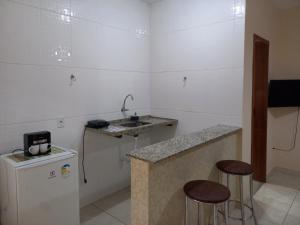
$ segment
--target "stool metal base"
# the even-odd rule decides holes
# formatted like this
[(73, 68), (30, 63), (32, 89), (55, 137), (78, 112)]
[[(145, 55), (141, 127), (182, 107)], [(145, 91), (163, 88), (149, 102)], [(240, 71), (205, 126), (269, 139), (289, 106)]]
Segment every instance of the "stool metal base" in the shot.
[[(209, 203), (205, 203), (197, 201), (193, 199), (190, 199), (187, 195), (185, 198), (185, 220), (184, 224), (187, 225), (189, 225), (188, 216), (188, 204), (189, 200), (196, 203), (197, 205), (198, 211), (197, 209), (198, 214), (197, 219), (197, 225), (200, 225), (200, 204), (205, 204), (214, 206), (213, 207), (213, 225), (218, 225), (218, 213), (219, 213), (224, 216), (224, 219), (225, 225), (229, 225), (228, 222), (228, 217), (229, 219), (227, 212), (228, 212), (229, 202), (228, 200), (224, 202), (216, 204)], [(217, 206), (221, 204), (224, 204), (225, 213), (220, 211)]]
[[(219, 180), (221, 184), (222, 182), (222, 175), (225, 174), (226, 174), (227, 179), (226, 180), (227, 186), (230, 190), (230, 181), (229, 183), (230, 176), (237, 176), (239, 180), (240, 200), (228, 200), (230, 206), (230, 203), (234, 202), (239, 204), (241, 208), (240, 210), (241, 212), (241, 217), (236, 217), (230, 216), (230, 212), (229, 208), (230, 208), (228, 205), (228, 210), (227, 215), (228, 213), (228, 218), (235, 220), (238, 220), (242, 222), (242, 225), (245, 225), (245, 222), (250, 219), (253, 218), (254, 222), (255, 225), (258, 225), (256, 216), (255, 211), (254, 205), (253, 190), (253, 174), (247, 175), (248, 177), (249, 175), (250, 191), (250, 202), (251, 206), (248, 205), (244, 203), (244, 199), (243, 192), (244, 191), (243, 184), (243, 175), (238, 175), (230, 174), (220, 171), (219, 172)], [(251, 212), (251, 216), (247, 218), (245, 216), (245, 208), (250, 209)]]
[[(244, 207), (248, 209), (251, 213), (250, 212), (250, 216), (246, 217), (244, 220), (245, 222), (255, 217), (254, 216), (253, 210), (250, 205), (244, 204)], [(243, 219), (240, 215), (240, 217), (236, 217), (229, 214), (228, 217), (229, 218), (233, 220), (236, 220), (243, 221)], [(228, 200), (229, 208), (230, 208), (231, 203), (235, 203), (239, 205), (241, 205), (240, 201), (236, 200)], [(219, 213), (225, 217), (225, 214), (226, 210), (225, 212), (221, 210), (219, 210)]]

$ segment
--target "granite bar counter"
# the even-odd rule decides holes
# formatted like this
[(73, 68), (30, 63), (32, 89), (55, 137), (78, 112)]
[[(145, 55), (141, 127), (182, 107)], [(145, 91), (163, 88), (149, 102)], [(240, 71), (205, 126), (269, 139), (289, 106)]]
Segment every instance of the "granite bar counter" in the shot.
[[(185, 197), (182, 189), (185, 183), (192, 180), (203, 179), (218, 181), (218, 172), (215, 165), (219, 160), (230, 159), (240, 159), (242, 150), (241, 137), (242, 129), (238, 127), (223, 125), (217, 125), (192, 134), (179, 136), (129, 153), (131, 160), (131, 225), (184, 225), (184, 215)], [(201, 211), (205, 212), (202, 218), (205, 225), (209, 223), (210, 207), (201, 207)], [(197, 207), (191, 202), (189, 205), (189, 214), (193, 219), (197, 213)], [(236, 183), (232, 179), (231, 186), (233, 199), (237, 194), (236, 187)], [(189, 223), (194, 224), (195, 220)]]
[(218, 125), (213, 127), (205, 129), (199, 132), (191, 133), (193, 134), (184, 135), (173, 138), (166, 141), (162, 142), (133, 151), (128, 154), (128, 156), (153, 163), (156, 163), (160, 161), (176, 155), (192, 148), (197, 147), (201, 145), (207, 144), (208, 142), (213, 141), (239, 131), (242, 128), (238, 127), (225, 125)]

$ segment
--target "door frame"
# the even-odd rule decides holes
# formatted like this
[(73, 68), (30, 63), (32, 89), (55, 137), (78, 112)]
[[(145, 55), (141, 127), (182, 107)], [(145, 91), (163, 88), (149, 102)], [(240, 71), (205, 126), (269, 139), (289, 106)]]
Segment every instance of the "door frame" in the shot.
[[(254, 149), (254, 118), (255, 118), (254, 113), (254, 108), (258, 106), (256, 104), (255, 106), (256, 101), (254, 99), (255, 87), (257, 76), (255, 76), (256, 74), (256, 59), (255, 61), (256, 53), (256, 44), (257, 42), (261, 42), (267, 45), (268, 49), (268, 69), (267, 76), (269, 76), (269, 56), (270, 42), (267, 40), (256, 34), (254, 34), (253, 37), (253, 57), (252, 78), (252, 98), (251, 119), (251, 164), (255, 166), (254, 160), (257, 160), (254, 158), (254, 154), (255, 150), (257, 153), (259, 152)], [(264, 165), (260, 168), (258, 172), (257, 173), (258, 167), (254, 168), (254, 179), (261, 182), (266, 182), (267, 168), (267, 113), (268, 107), (266, 104), (265, 108), (264, 106), (260, 106), (258, 107), (264, 107), (264, 109), (262, 110), (266, 110), (266, 117), (265, 126), (266, 128), (265, 133), (266, 139), (265, 141), (266, 145), (263, 153), (259, 153), (264, 157), (259, 161), (263, 161)], [(265, 96), (268, 96), (268, 87), (267, 85), (265, 91), (267, 92)]]

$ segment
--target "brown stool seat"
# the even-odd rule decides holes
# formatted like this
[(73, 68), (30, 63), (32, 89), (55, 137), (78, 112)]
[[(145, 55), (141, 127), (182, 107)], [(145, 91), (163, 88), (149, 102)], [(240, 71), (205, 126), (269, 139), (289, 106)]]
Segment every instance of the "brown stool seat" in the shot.
[(190, 199), (195, 200), (199, 202), (206, 203), (211, 203), (216, 204), (221, 203), (227, 201), (230, 197), (230, 192), (228, 188), (221, 184), (215, 182), (204, 180), (196, 180), (194, 181), (188, 182), (184, 187), (184, 191), (185, 193)]
[(247, 175), (251, 175), (253, 172), (253, 170), (250, 164), (241, 161), (233, 160), (222, 160), (224, 161), (219, 161), (216, 165), (218, 169), (225, 173), (229, 174), (245, 176)]

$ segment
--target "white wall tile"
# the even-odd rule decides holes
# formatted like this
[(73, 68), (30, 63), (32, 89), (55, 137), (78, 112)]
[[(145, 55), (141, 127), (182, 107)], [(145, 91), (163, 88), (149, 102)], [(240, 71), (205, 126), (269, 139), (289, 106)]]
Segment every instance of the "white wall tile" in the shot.
[(72, 64), (75, 66), (94, 68), (101, 68), (117, 70), (137, 71), (141, 71), (145, 72), (149, 71), (150, 49), (150, 38), (146, 35), (137, 35), (135, 31), (122, 30), (104, 26), (96, 23), (92, 23), (78, 19), (72, 19)]
[(150, 108), (149, 91), (149, 78), (148, 74), (144, 74), (123, 72), (78, 69), (73, 71), (77, 78), (77, 80), (71, 88), (72, 92), (72, 106), (73, 114), (78, 115), (85, 115), (95, 113), (119, 112), (120, 110), (125, 96), (130, 93), (135, 96), (135, 102), (128, 102), (128, 106), (130, 109), (139, 108)]
[(72, 65), (81, 67), (98, 68), (103, 68), (105, 64), (103, 63), (106, 53), (104, 49), (103, 27), (100, 24), (88, 22), (88, 21), (72, 18)]
[(176, 131), (176, 135), (180, 135), (189, 133), (196, 132), (209, 127), (214, 126), (217, 124), (225, 124), (229, 125), (240, 126), (241, 121), (241, 117), (239, 116), (228, 116), (222, 115), (220, 114), (216, 115), (209, 113), (209, 114), (187, 111), (168, 109), (166, 109), (152, 108), (152, 114), (157, 116), (161, 116), (169, 118), (175, 118), (179, 120), (178, 126)]
[[(208, 1), (200, 0), (186, 0), (188, 1), (177, 0), (171, 1), (165, 0), (152, 5), (151, 15), (152, 31), (154, 33), (161, 33), (172, 32), (176, 30), (183, 29), (187, 29), (195, 27), (203, 26), (207, 26), (208, 24), (212, 24), (231, 20), (237, 17), (234, 8), (237, 4), (237, 0), (214, 0)], [(242, 2), (237, 5), (243, 9), (245, 6)]]
[(41, 58), (41, 63), (47, 65), (71, 65), (72, 59), (72, 47), (71, 24), (72, 18), (66, 19), (65, 16), (47, 11), (41, 11), (41, 24), (40, 35), (39, 37), (41, 41), (41, 45), (40, 45), (42, 57)]
[[(1, 76), (0, 91), (1, 95), (0, 100), (1, 109), (0, 124), (20, 123), (22, 122), (37, 121), (47, 119), (104, 113), (121, 111), (120, 110), (124, 98), (128, 93), (132, 93), (136, 97), (134, 102), (128, 102), (130, 108), (150, 108), (150, 101), (149, 74), (139, 73), (122, 72), (82, 69), (72, 69), (57, 67), (43, 67), (7, 64), (0, 63), (0, 72)], [(72, 73), (76, 76), (76, 80), (71, 87), (70, 77)]]
[(149, 6), (145, 3), (141, 1), (137, 0), (104, 0), (101, 9), (100, 21), (107, 25), (125, 29), (135, 30), (136, 29), (144, 29), (149, 31), (149, 16), (148, 18), (143, 15), (149, 14)]
[(101, 6), (101, 1), (97, 0), (88, 0), (84, 1), (80, 0), (72, 0), (71, 5), (72, 3), (72, 11), (75, 17), (79, 17), (81, 18), (88, 19), (96, 21), (99, 21), (100, 16), (99, 15), (99, 9)]
[(155, 72), (185, 70), (197, 70), (221, 68), (241, 67), (243, 64), (243, 48), (241, 48), (243, 41), (243, 22), (229, 21), (230, 22), (219, 23), (212, 26), (207, 26), (193, 29), (183, 30), (166, 34), (156, 35), (152, 36), (152, 52), (153, 56), (152, 61), (152, 70)]
[(71, 94), (69, 84), (70, 82), (69, 78), (71, 71), (63, 68), (46, 68), (34, 66), (30, 66), (9, 64), (4, 64), (0, 63), (1, 82), (1, 113), (0, 124), (21, 123), (31, 121), (37, 121), (52, 118), (57, 118), (72, 115), (72, 109), (70, 108), (71, 98)]
[(25, 5), (32, 6), (34, 7), (52, 11), (61, 14), (70, 14), (71, 6), (71, 0), (5, 0), (8, 1), (19, 3)]
[(135, 30), (136, 28), (149, 29), (149, 18), (144, 16), (149, 14), (149, 6), (145, 3), (141, 1), (137, 0), (84, 0), (86, 1), (78, 0), (72, 0), (72, 11), (75, 17), (78, 17), (94, 21), (99, 22), (107, 26), (112, 26), (121, 29), (128, 29)]
[(107, 68), (116, 68), (122, 70), (149, 71), (150, 53), (150, 41), (149, 37), (145, 35), (141, 36), (138, 35), (134, 32), (125, 32), (121, 30), (104, 27), (103, 38), (105, 57), (104, 61)]
[[(71, 0), (40, 0), (39, 7), (43, 8), (41, 9), (46, 9), (51, 10), (60, 14), (65, 15), (71, 15)], [(31, 1), (33, 0), (28, 0)]]
[(6, 1), (1, 1), (0, 6), (0, 26), (1, 30), (0, 35), (0, 61), (8, 62), (29, 63), (33, 64), (39, 62), (41, 56), (40, 45), (40, 12), (38, 9), (25, 6)]
[(40, 1), (42, 0), (2, 0), (5, 1), (9, 1), (23, 4), (24, 5), (32, 6), (36, 7), (40, 7)]
[[(0, 98), (1, 108), (1, 124), (11, 123), (16, 122), (20, 122), (24, 120), (28, 120), (32, 119), (32, 114), (40, 115), (42, 108), (35, 107), (40, 104), (40, 94), (43, 90), (39, 84), (40, 68), (30, 66), (22, 67), (10, 64), (2, 64), (1, 62), (0, 67), (1, 75), (0, 90), (1, 94)], [(39, 120), (41, 117), (39, 116)]]
[[(209, 114), (233, 115), (238, 116), (241, 114), (241, 106), (242, 96), (243, 70), (242, 69), (231, 70), (221, 70), (207, 71), (189, 72), (189, 71), (158, 74), (152, 75), (152, 87), (151, 91), (152, 95), (152, 106), (155, 108), (163, 108), (187, 110)], [(188, 77), (185, 84), (183, 81), (184, 76)]]

